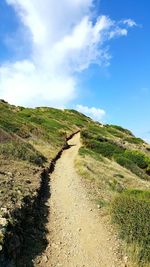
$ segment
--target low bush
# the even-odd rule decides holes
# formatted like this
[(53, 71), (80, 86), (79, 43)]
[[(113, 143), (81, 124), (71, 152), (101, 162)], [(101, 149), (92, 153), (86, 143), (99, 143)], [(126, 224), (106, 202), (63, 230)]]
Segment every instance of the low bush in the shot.
[(127, 137), (123, 139), (125, 140), (123, 141), (126, 141), (132, 144), (143, 144), (144, 142), (141, 138), (131, 137)]
[(33, 148), (31, 144), (20, 142), (12, 141), (6, 143), (0, 144), (0, 154), (1, 154), (6, 157), (14, 159), (17, 159), (26, 160), (30, 162), (38, 165), (42, 165), (46, 160), (46, 158), (40, 153)]
[(146, 180), (150, 180), (150, 177), (143, 171), (145, 170), (140, 169), (133, 161), (127, 158), (123, 155), (115, 155), (114, 157), (117, 163), (124, 167), (128, 169), (132, 172), (138, 176), (142, 179)]
[(137, 259), (139, 266), (144, 266), (145, 262), (150, 264), (150, 191), (132, 190), (127, 190), (122, 193), (117, 195), (113, 201), (111, 209), (112, 214), (113, 222), (117, 224), (118, 226), (121, 238), (125, 239), (129, 244), (136, 246), (136, 252), (138, 250)]
[(84, 143), (87, 148), (91, 149), (97, 153), (101, 154), (103, 156), (108, 158), (112, 158), (114, 154), (119, 154), (123, 153), (124, 149), (116, 144), (114, 143), (113, 143), (106, 141), (100, 142), (102, 141), (97, 141), (93, 139), (89, 140), (85, 140)]
[(106, 127), (110, 127), (118, 130), (121, 132), (122, 132), (131, 136), (133, 136), (132, 132), (131, 131), (120, 126), (114, 125), (106, 125)]
[(116, 137), (123, 138), (124, 137), (124, 133), (115, 128), (111, 127), (107, 127), (107, 131), (111, 134)]
[(81, 131), (81, 138), (86, 139), (91, 139), (93, 137), (89, 131), (84, 129), (84, 130)]
[(146, 154), (144, 154), (141, 152), (134, 150), (126, 150), (125, 153), (125, 157), (135, 163), (139, 167), (142, 169), (144, 169), (148, 167), (148, 160), (145, 155)]
[(108, 140), (108, 139), (100, 135), (99, 134), (96, 138), (97, 141), (102, 142), (107, 142)]

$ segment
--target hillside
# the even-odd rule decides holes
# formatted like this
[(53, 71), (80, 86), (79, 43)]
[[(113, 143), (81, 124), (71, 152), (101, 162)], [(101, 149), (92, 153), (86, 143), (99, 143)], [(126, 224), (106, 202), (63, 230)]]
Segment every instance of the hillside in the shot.
[[(23, 195), (29, 193), (25, 191), (32, 190), (33, 185), (33, 192), (37, 186), (38, 188), (38, 179), (35, 179), (35, 174), (37, 178), (42, 167), (45, 166), (49, 166), (49, 163), (62, 147), (66, 141), (66, 137), (70, 134), (77, 131), (81, 127), (90, 122), (91, 120), (74, 111), (64, 110), (64, 111), (51, 108), (46, 108), (26, 109), (22, 107), (18, 107), (12, 106), (2, 101), (0, 103), (0, 146), (1, 168), (1, 181), (3, 190), (2, 197), (3, 202), (5, 202), (5, 194), (8, 198), (8, 194), (4, 191), (9, 189), (9, 198), (12, 198), (11, 193), (16, 195), (14, 197), (14, 202)], [(14, 192), (10, 192), (12, 189), (12, 182), (9, 180), (15, 180), (13, 183)]]
[[(150, 191), (150, 146), (141, 139), (134, 136), (130, 131), (119, 126), (111, 125), (103, 125), (92, 120), (79, 112), (72, 110), (61, 110), (52, 108), (42, 107), (33, 109), (13, 106), (1, 100), (0, 103), (0, 182), (1, 186), (0, 203), (0, 223), (1, 227), (0, 238), (1, 258), (0, 263), (4, 264), (6, 254), (15, 261), (21, 255), (23, 262), (29, 257), (29, 251), (24, 257), (21, 253), (22, 243), (26, 238), (28, 241), (24, 250), (26, 250), (31, 240), (35, 241), (33, 235), (33, 228), (37, 241), (42, 237), (37, 250), (33, 252), (34, 258), (46, 248), (46, 233), (45, 226), (48, 216), (45, 204), (50, 195), (49, 188), (49, 179), (47, 169), (52, 160), (63, 147), (67, 147), (67, 138), (73, 133), (81, 130), (81, 139), (82, 145), (76, 158), (75, 165), (77, 171), (89, 195), (89, 198), (97, 205), (100, 215), (105, 217), (107, 222), (110, 221), (110, 214), (121, 237), (130, 245), (127, 253), (133, 256), (130, 260), (139, 266), (149, 266), (150, 262), (149, 253), (149, 241), (150, 236), (148, 215), (150, 211), (149, 207)], [(18, 266), (27, 266), (19, 262)], [(42, 209), (37, 210), (39, 204)], [(27, 227), (23, 225), (24, 219)], [(43, 199), (46, 195), (47, 199)]]

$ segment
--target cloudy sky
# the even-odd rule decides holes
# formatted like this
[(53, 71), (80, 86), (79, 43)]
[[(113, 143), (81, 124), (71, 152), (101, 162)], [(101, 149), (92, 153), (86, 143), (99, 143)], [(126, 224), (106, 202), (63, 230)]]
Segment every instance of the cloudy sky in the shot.
[(149, 123), (150, 111), (149, 103), (150, 97), (150, 52), (149, 54), (150, 40), (149, 28), (150, 22), (149, 13), (150, 3), (146, 0), (60, 0), (1, 0), (0, 5), (0, 97), (13, 104), (27, 106), (48, 106), (74, 108), (92, 117), (96, 120), (102, 121), (108, 123), (118, 124), (131, 129), (136, 134), (144, 138), (149, 138), (150, 127)]

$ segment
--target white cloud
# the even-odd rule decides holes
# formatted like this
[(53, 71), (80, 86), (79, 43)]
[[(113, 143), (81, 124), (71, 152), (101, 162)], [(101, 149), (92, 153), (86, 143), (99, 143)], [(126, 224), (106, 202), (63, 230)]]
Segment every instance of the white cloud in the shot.
[(77, 105), (76, 108), (76, 110), (86, 115), (91, 117), (91, 118), (95, 120), (100, 121), (103, 119), (106, 114), (106, 113), (103, 109), (92, 107), (91, 108), (87, 106), (79, 105)]
[(127, 29), (123, 29), (119, 27), (116, 27), (114, 30), (110, 31), (109, 35), (110, 39), (111, 39), (118, 36), (127, 36), (128, 32)]
[(109, 53), (105, 47), (105, 42), (117, 36), (122, 36), (127, 35), (127, 30), (125, 24), (129, 27), (133, 26), (131, 20), (127, 20), (122, 23), (113, 21), (107, 16), (99, 16), (93, 21), (91, 10), (94, 6), (94, 0), (60, 0), (59, 3), (54, 0), (39, 0), (6, 0), (9, 5), (12, 5), (21, 21), (22, 29), (25, 33), (26, 41), (26, 45), (32, 51), (30, 55), (22, 60), (11, 63), (7, 62), (0, 67), (0, 97), (5, 99), (11, 103), (29, 106), (44, 105), (50, 105), (61, 106), (65, 105), (77, 95), (77, 73), (82, 71), (87, 68), (93, 63), (101, 65), (103, 64), (108, 65), (110, 58)]
[(76, 95), (74, 90), (75, 86), (75, 80), (70, 76), (66, 76), (61, 77), (61, 75), (57, 77), (46, 72), (42, 71), (35, 66), (32, 62), (28, 61), (23, 61), (21, 62), (17, 62), (13, 64), (8, 64), (0, 69), (0, 83), (2, 90), (1, 98), (5, 99), (9, 102), (17, 105), (34, 106), (38, 106), (42, 104), (48, 105), (61, 106), (72, 99)]
[(126, 19), (122, 21), (123, 23), (130, 27), (138, 26), (137, 25), (137, 24), (134, 20), (130, 19)]

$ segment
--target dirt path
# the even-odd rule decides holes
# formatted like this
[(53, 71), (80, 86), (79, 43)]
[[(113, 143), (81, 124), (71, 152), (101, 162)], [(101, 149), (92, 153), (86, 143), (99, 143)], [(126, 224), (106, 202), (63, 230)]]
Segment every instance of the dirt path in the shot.
[(125, 266), (119, 259), (117, 248), (118, 248), (117, 240), (109, 233), (107, 228), (101, 219), (98, 211), (88, 199), (86, 192), (81, 183), (81, 181), (74, 168), (74, 161), (80, 147), (80, 134), (76, 134), (69, 142), (71, 148), (63, 152), (61, 157), (56, 164), (55, 170), (52, 175), (51, 184), (51, 198), (48, 203), (50, 210), (49, 222), (47, 226), (49, 233), (48, 238), (49, 244), (44, 254), (37, 261), (36, 266), (45, 267), (101, 267), (120, 267)]

